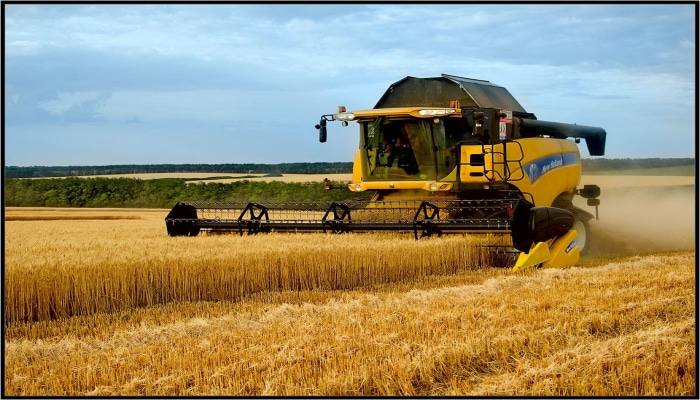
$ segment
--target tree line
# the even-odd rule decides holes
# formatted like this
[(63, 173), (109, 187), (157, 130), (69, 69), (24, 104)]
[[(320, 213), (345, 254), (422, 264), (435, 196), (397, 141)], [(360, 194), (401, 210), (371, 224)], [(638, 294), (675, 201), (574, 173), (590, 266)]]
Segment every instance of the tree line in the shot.
[(684, 166), (696, 164), (696, 158), (649, 158), (629, 159), (631, 158), (619, 159), (596, 158), (594, 159), (582, 159), (582, 168), (583, 172), (624, 170), (629, 169), (659, 168)]
[(254, 201), (263, 203), (281, 201), (312, 201), (329, 202), (360, 198), (369, 198), (373, 193), (356, 193), (347, 189), (346, 183), (332, 182), (333, 187), (340, 190), (326, 190), (324, 182), (312, 183), (288, 183), (276, 181), (265, 182), (243, 180), (230, 183), (186, 183), (186, 179), (160, 179), (144, 180), (132, 178), (82, 178), (71, 177), (62, 179), (5, 179), (5, 206), (48, 207), (104, 207), (127, 208), (171, 208), (178, 201)]
[[(133, 165), (77, 166), (30, 166), (26, 167), (10, 166), (4, 166), (5, 178), (34, 178), (128, 174), (151, 173), (190, 173), (194, 172), (209, 173), (233, 173), (277, 175), (284, 174), (339, 174), (352, 172), (352, 162), (318, 162), (314, 163), (246, 164), (169, 164)], [(670, 167), (692, 165), (696, 162), (694, 158), (647, 158), (633, 159), (629, 158), (619, 159), (597, 158), (593, 159), (582, 159), (582, 167), (585, 172), (627, 169)]]
[(106, 175), (152, 173), (237, 173), (278, 175), (282, 174), (336, 174), (352, 172), (352, 162), (319, 162), (315, 163), (248, 164), (164, 164), (142, 165), (116, 165), (94, 166), (30, 166), (26, 167), (8, 166), (4, 168), (6, 178), (31, 178)]

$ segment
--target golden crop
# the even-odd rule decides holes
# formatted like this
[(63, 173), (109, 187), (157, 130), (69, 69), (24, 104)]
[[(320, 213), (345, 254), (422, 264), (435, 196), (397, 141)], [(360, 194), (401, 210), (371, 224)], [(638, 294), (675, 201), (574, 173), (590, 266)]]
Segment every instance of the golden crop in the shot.
[(350, 235), (282, 234), (250, 236), (224, 235), (170, 238), (165, 234), (164, 211), (123, 213), (126, 219), (7, 221), (5, 227), (5, 394), (18, 396), (99, 395), (488, 395), (570, 396), (695, 395), (695, 256), (691, 251), (604, 260), (585, 260), (583, 266), (559, 270), (528, 270), (514, 275), (507, 270), (487, 267), (490, 261), (475, 246), (486, 238), (457, 236), (415, 241), (411, 235), (385, 234)]
[(69, 220), (45, 222), (13, 222), (7, 224), (6, 249), (6, 287), (5, 318), (7, 322), (26, 321), (32, 322), (185, 301), (238, 300), (253, 293), (287, 290), (342, 290), (382, 283), (413, 280), (432, 275), (453, 274), (478, 267), (484, 252), (474, 245), (486, 239), (478, 237), (453, 237), (442, 240), (415, 242), (410, 235), (369, 235), (275, 234), (256, 236), (227, 235), (171, 238), (166, 235), (163, 221), (117, 220), (113, 222), (97, 215), (98, 220), (84, 221)]

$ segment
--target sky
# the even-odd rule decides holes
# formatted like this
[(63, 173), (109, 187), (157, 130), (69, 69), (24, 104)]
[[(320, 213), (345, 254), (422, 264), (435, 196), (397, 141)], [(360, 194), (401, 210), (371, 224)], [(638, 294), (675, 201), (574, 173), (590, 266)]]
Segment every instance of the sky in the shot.
[[(605, 158), (656, 158), (695, 157), (697, 146), (697, 3), (679, 4), (446, 4), (38, 4), (4, 4), (3, 149), (6, 166), (72, 166), (130, 164), (189, 164), (328, 162), (351, 162), (359, 142), (357, 124), (328, 123), (328, 141), (320, 144), (315, 126), (322, 115), (334, 113), (341, 104), (349, 110), (372, 108), (391, 84), (407, 77), (437, 77), (446, 74), (485, 80), (507, 88), (525, 109), (543, 120), (601, 127), (608, 131)], [(581, 141), (581, 156), (592, 158)]]

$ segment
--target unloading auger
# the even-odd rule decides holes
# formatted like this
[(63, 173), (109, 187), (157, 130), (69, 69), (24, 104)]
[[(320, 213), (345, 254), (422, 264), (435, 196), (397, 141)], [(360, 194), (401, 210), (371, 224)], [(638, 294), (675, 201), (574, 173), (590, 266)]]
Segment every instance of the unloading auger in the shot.
[(372, 200), (325, 203), (317, 202), (178, 202), (164, 220), (170, 236), (196, 236), (202, 231), (256, 234), (263, 232), (324, 232), (409, 231), (417, 238), (456, 233), (483, 233), (510, 234), (514, 250), (520, 252), (514, 270), (533, 266), (556, 267), (575, 264), (589, 245), (589, 221), (595, 216), (573, 205), (574, 196), (586, 197), (588, 206), (599, 207), (600, 187), (588, 184), (579, 189), (581, 164), (577, 143), (584, 138), (591, 156), (604, 156), (606, 133), (602, 128), (537, 120), (534, 114), (526, 112), (506, 89), (489, 82), (443, 74), (436, 78), (405, 78), (391, 85), (373, 109), (349, 112), (341, 106), (336, 114), (323, 115), (317, 127), (321, 143), (327, 140), (327, 121), (341, 121), (345, 127), (352, 121), (359, 124), (360, 142), (354, 158), (352, 180), (347, 188), (355, 192), (374, 191)]

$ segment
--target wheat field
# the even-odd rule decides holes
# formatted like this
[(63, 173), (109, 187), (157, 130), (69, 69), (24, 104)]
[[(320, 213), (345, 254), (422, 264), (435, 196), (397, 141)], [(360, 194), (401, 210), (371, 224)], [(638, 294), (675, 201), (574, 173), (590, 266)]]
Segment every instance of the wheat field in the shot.
[(165, 233), (164, 210), (113, 210), (7, 209), (5, 227), (5, 357), (4, 396), (33, 396), (354, 395), (569, 396), (696, 396), (695, 252), (690, 250), (583, 259), (577, 267), (552, 270), (527, 270), (514, 274), (506, 269), (489, 267), (494, 261), (477, 249), (484, 237), (454, 236), (415, 241), (411, 235), (389, 234), (277, 234), (253, 236), (221, 235), (169, 238)]
[[(432, 242), (414, 242), (408, 234), (333, 235), (315, 234), (275, 234), (256, 236), (223, 235), (169, 238), (165, 233), (163, 220), (135, 220), (133, 215), (115, 216), (115, 221), (95, 212), (86, 212), (86, 216), (72, 216), (68, 213), (58, 213), (53, 221), (45, 215), (37, 215), (37, 221), (11, 221), (6, 224), (5, 320), (34, 322), (184, 301), (238, 300), (254, 293), (285, 290), (345, 290), (374, 284), (414, 280), (433, 275), (455, 274), (484, 265), (478, 244), (486, 243), (487, 237), (454, 237)], [(7, 218), (14, 220), (25, 211), (13, 210)], [(84, 220), (92, 214), (95, 220)]]

